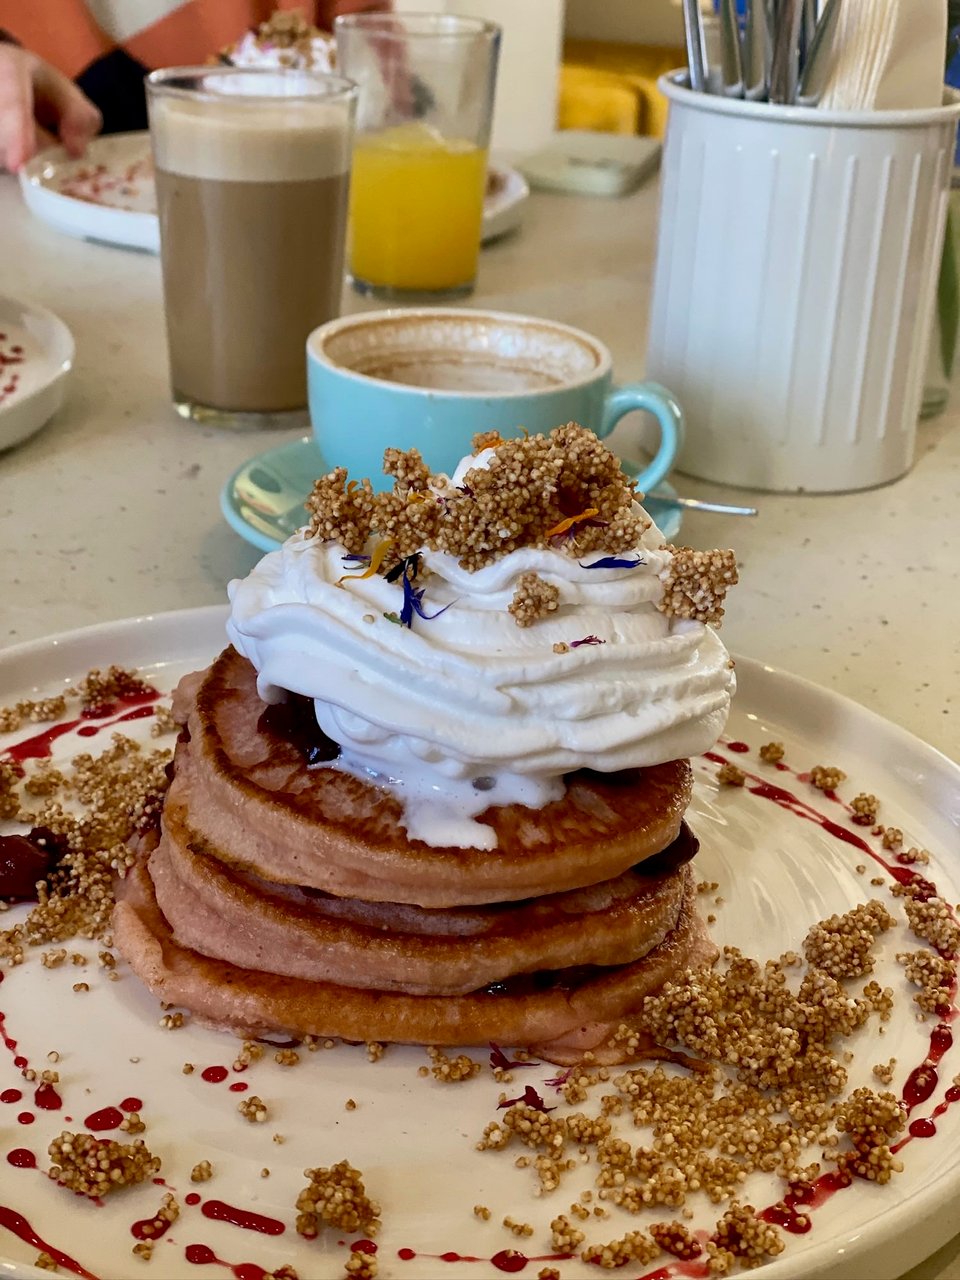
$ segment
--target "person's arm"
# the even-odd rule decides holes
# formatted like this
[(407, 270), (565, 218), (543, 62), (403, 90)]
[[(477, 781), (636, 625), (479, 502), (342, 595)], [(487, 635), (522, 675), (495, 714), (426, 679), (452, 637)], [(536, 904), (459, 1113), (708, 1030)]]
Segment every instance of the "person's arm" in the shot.
[(102, 124), (100, 112), (66, 76), (28, 50), (6, 41), (0, 41), (0, 169), (18, 171), (45, 142), (58, 139), (71, 155), (80, 155)]

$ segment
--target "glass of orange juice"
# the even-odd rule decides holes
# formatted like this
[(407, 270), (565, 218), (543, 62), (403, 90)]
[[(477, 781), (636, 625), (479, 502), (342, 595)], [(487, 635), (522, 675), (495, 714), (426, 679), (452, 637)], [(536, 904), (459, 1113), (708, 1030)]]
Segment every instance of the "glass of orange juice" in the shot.
[(500, 28), (482, 20), (446, 14), (352, 14), (335, 20), (339, 71), (360, 86), (350, 197), (349, 267), (353, 285), (359, 292), (390, 300), (465, 296), (472, 291), (477, 273), (489, 141), (500, 39)]

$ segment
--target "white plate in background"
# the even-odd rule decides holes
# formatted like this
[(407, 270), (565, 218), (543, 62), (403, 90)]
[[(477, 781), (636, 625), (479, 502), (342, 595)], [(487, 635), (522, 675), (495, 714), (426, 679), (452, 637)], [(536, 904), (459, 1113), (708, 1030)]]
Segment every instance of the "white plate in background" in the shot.
[(44, 426), (62, 405), (75, 354), (75, 344), (69, 329), (59, 317), (45, 308), (0, 295), (0, 451), (16, 446)]
[[(35, 156), (20, 172), (20, 184), (27, 206), (38, 218), (70, 236), (158, 254), (160, 245), (153, 171), (148, 132), (141, 131), (103, 136), (92, 140), (81, 160), (70, 158), (61, 146), (52, 147)], [(481, 233), (484, 242), (500, 236), (518, 226), (529, 191), (526, 181), (515, 169), (491, 164)]]

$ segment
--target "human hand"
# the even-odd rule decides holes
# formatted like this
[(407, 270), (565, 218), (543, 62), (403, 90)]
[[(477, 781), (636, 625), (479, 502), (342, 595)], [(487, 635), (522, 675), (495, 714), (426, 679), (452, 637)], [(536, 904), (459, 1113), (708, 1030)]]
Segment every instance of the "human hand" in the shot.
[(79, 156), (101, 127), (102, 119), (99, 111), (73, 82), (52, 66), (27, 50), (12, 44), (0, 43), (0, 169), (19, 170), (45, 143), (59, 139), (70, 155)]

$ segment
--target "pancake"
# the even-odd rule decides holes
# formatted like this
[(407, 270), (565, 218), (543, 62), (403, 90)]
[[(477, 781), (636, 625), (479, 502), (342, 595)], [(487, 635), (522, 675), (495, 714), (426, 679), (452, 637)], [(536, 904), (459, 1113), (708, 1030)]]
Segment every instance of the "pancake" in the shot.
[(114, 942), (137, 975), (161, 1001), (186, 1007), (201, 1020), (247, 1037), (281, 1033), (298, 1039), (306, 1035), (448, 1046), (499, 1043), (530, 1046), (568, 1040), (582, 1030), (599, 1039), (609, 1027), (637, 1011), (646, 997), (687, 969), (711, 963), (717, 954), (695, 912), (695, 879), (689, 864), (682, 868), (683, 894), (676, 925), (645, 957), (629, 964), (533, 974), (465, 995), (427, 996), (359, 989), (256, 971), (203, 955), (179, 944), (159, 909), (145, 859), (140, 858), (121, 883), (113, 923)]
[(186, 735), (178, 745), (167, 803), (187, 810), (191, 830), (208, 855), (235, 870), (274, 882), (318, 889), (337, 896), (440, 908), (519, 900), (581, 888), (611, 880), (667, 847), (677, 836), (693, 785), (687, 759), (606, 775), (583, 770), (567, 776), (565, 797), (536, 810), (517, 805), (489, 808), (477, 819), (495, 828), (496, 850), (432, 846), (406, 836), (400, 803), (391, 793), (332, 767), (307, 766), (300, 743), (272, 728), (256, 689), (256, 672), (249, 662), (228, 647), (201, 678), (189, 677), (178, 699), (179, 713), (186, 718)]
[(677, 840), (656, 858), (599, 885), (519, 902), (480, 907), (428, 909), (408, 905), (337, 898), (320, 891), (280, 885), (231, 869), (207, 855), (182, 805), (167, 801), (163, 817), (163, 833), (148, 865), (158, 904), (178, 943), (214, 958), (259, 971), (368, 989), (439, 995), (464, 994), (522, 973), (587, 965), (608, 966), (638, 960), (659, 945), (676, 924), (686, 883), (680, 869), (696, 853), (697, 842), (684, 823)]

